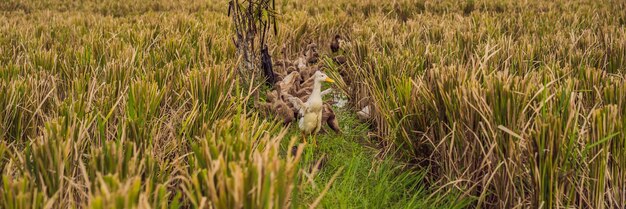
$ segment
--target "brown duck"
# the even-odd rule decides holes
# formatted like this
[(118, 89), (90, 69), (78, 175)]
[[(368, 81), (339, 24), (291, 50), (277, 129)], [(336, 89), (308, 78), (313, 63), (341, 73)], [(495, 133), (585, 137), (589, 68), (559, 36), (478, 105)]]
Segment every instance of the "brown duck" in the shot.
[(339, 51), (340, 49), (340, 44), (341, 36), (337, 34), (337, 36), (336, 34), (331, 42), (330, 47), (332, 52), (335, 53)]
[(312, 44), (307, 45), (305, 53), (304, 53), (307, 63), (312, 64), (314, 64), (318, 62), (319, 60), (319, 55), (317, 51), (317, 45), (314, 43), (310, 43)]
[(320, 67), (316, 65), (314, 65), (312, 66), (306, 67), (302, 69), (300, 69), (300, 74), (303, 82), (311, 82), (313, 81), (308, 81), (309, 79), (313, 79), (312, 78), (315, 73), (315, 72), (320, 71)]
[(339, 126), (338, 121), (334, 112), (332, 109), (330, 104), (326, 103), (325, 102), (323, 112), (322, 121), (326, 122), (329, 127), (335, 132), (337, 133), (341, 133), (340, 127)]
[(282, 78), (282, 80), (276, 83), (276, 89), (282, 94), (280, 95), (288, 94), (288, 93), (296, 88), (295, 85), (296, 83), (300, 83), (300, 78), (301, 80), (300, 74), (296, 71), (291, 71), (290, 73)]
[(294, 113), (291, 109), (279, 94), (279, 90), (275, 90), (267, 94), (268, 102), (261, 102), (258, 98), (258, 93), (256, 94), (255, 107), (256, 108), (265, 112), (269, 113), (274, 114), (276, 118), (282, 119), (284, 124), (288, 124), (294, 121), (295, 117)]
[(345, 64), (347, 62), (347, 58), (345, 56), (341, 55), (336, 55), (338, 56), (333, 57), (333, 59), (332, 59), (336, 64), (341, 65)]

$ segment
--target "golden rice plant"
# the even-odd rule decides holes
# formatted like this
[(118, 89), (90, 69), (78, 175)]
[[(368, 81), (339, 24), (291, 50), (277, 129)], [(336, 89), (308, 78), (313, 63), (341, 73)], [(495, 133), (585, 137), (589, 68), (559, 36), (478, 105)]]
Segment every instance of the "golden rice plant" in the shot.
[(166, 89), (160, 89), (156, 83), (143, 81), (138, 81), (129, 87), (129, 90), (125, 108), (126, 121), (128, 125), (128, 129), (127, 131), (129, 139), (130, 139), (140, 144), (152, 144), (152, 137), (156, 134), (151, 132), (153, 126), (158, 116), (160, 115), (161, 105)]
[[(430, 169), (429, 181), (442, 187), (441, 191), (458, 191), (476, 198), (475, 207), (499, 208), (526, 207), (558, 208), (565, 207), (619, 207), (623, 200), (623, 176), (621, 163), (623, 156), (623, 112), (620, 86), (624, 86), (622, 54), (612, 52), (623, 51), (623, 30), (617, 29), (622, 17), (590, 15), (590, 7), (603, 14), (613, 13), (617, 8), (607, 6), (606, 2), (590, 2), (586, 5), (562, 2), (473, 1), (460, 8), (444, 4), (425, 4), (426, 14), (416, 15), (406, 20), (377, 16), (377, 12), (363, 6), (362, 13), (370, 17), (352, 21), (373, 25), (367, 28), (355, 27), (351, 33), (352, 44), (347, 46), (351, 66), (346, 69), (353, 83), (343, 87), (358, 110), (364, 106), (361, 101), (365, 100), (372, 106), (374, 123), (382, 142), (393, 145), (409, 160)], [(375, 25), (386, 25), (385, 30), (379, 29)], [(617, 121), (608, 125), (606, 121)]]
[(157, 185), (156, 187), (142, 185), (142, 181), (140, 176), (132, 177), (125, 181), (121, 181), (117, 176), (111, 175), (107, 175), (105, 176), (100, 176), (96, 179), (99, 185), (98, 190), (92, 195), (87, 207), (94, 209), (117, 208), (160, 208), (164, 209), (169, 208), (179, 208), (182, 206), (180, 202), (180, 195), (171, 197), (165, 186), (161, 185)]
[(37, 189), (34, 182), (30, 178), (26, 177), (21, 177), (17, 179), (9, 175), (3, 175), (2, 180), (3, 184), (0, 190), (0, 205), (4, 208), (43, 208), (50, 203), (47, 197), (41, 191)]
[(180, 99), (185, 99), (190, 98), (185, 103), (189, 111), (184, 117), (180, 134), (186, 137), (192, 138), (201, 130), (211, 127), (212, 122), (232, 114), (232, 109), (234, 106), (234, 98), (238, 98), (231, 95), (235, 88), (233, 81), (233, 71), (222, 68), (214, 68), (216, 69), (196, 70), (192, 70), (185, 76), (181, 77), (180, 81), (183, 91)]
[[(296, 155), (283, 156), (280, 152), (280, 143), (287, 131), (279, 126), (280, 124), (260, 120), (257, 115), (237, 114), (230, 120), (222, 120), (213, 125), (211, 129), (191, 144), (192, 154), (189, 159), (190, 165), (187, 173), (188, 177), (183, 186), (183, 191), (193, 207), (198, 208), (283, 208), (297, 207), (291, 201), (293, 192), (299, 188), (296, 184), (298, 175), (301, 171), (298, 165), (302, 151), (301, 145)], [(296, 142), (291, 139), (289, 148)]]

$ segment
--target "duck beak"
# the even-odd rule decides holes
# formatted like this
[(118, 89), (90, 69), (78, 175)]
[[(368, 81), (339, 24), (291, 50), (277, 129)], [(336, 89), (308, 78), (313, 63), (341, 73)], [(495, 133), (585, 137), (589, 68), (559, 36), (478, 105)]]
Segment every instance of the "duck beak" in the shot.
[(332, 79), (327, 77), (325, 80), (327, 82), (332, 83), (336, 82)]

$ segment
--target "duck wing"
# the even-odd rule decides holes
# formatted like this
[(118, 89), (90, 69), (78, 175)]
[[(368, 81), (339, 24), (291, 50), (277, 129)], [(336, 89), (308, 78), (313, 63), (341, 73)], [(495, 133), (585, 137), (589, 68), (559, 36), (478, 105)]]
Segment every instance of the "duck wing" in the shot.
[(286, 98), (295, 106), (293, 107), (299, 110), (299, 115), (304, 115), (306, 108), (306, 103), (303, 102), (303, 101), (296, 97), (290, 95)]
[(321, 92), (320, 95), (322, 96), (326, 96), (324, 95), (328, 94), (332, 93), (333, 89), (332, 88), (328, 88), (330, 89), (327, 89)]

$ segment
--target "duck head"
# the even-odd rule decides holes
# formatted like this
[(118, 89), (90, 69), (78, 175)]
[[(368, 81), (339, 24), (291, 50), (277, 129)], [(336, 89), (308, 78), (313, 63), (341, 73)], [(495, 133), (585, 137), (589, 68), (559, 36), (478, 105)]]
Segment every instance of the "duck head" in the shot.
[(319, 59), (319, 55), (317, 51), (317, 45), (314, 43), (310, 43), (312, 44), (307, 45), (307, 48), (305, 52), (306, 59), (307, 63), (312, 64), (317, 63)]
[(321, 71), (316, 71), (314, 75), (315, 77), (315, 81), (318, 82), (325, 82), (334, 83), (335, 81), (327, 76), (326, 74)]
[(341, 36), (337, 34), (338, 35), (335, 35), (331, 43), (330, 47), (332, 52), (334, 53), (339, 51), (340, 47), (340, 41), (342, 40)]

